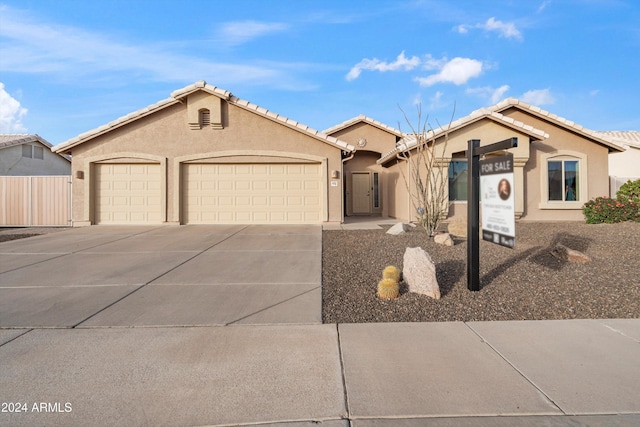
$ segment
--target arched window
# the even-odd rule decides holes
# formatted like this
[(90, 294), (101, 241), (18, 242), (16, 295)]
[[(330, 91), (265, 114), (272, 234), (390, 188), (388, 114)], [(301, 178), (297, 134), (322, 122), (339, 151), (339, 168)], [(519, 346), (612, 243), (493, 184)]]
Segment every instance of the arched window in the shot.
[(557, 209), (560, 208), (581, 208), (588, 196), (587, 185), (587, 169), (586, 154), (564, 150), (560, 151), (543, 155), (541, 165), (543, 168), (541, 171), (541, 207)]

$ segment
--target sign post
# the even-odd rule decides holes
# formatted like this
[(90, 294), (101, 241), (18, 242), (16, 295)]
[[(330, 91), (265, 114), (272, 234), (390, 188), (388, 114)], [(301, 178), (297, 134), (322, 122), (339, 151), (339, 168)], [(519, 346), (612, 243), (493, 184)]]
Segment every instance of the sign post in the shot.
[[(517, 138), (514, 137), (509, 139), (482, 147), (480, 147), (480, 140), (475, 139), (468, 141), (467, 159), (468, 161), (468, 188), (467, 233), (467, 277), (468, 289), (471, 291), (480, 291), (479, 266), (479, 222), (480, 174), (480, 156), (489, 153), (510, 148), (517, 147)], [(511, 199), (513, 200), (513, 191), (511, 191)], [(511, 182), (511, 189), (513, 189), (513, 182)]]

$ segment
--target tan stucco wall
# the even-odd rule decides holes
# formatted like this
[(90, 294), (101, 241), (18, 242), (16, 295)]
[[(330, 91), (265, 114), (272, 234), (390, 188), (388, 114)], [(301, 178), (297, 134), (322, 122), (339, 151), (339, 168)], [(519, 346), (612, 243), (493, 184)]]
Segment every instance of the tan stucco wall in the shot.
[(385, 178), (388, 197), (392, 202), (387, 204), (385, 215), (394, 218), (404, 221), (409, 221), (410, 201), (408, 195), (406, 178), (408, 178), (407, 171), (407, 162), (394, 160), (385, 166)]
[(22, 156), (22, 145), (18, 145), (5, 148), (0, 150), (0, 175), (9, 176), (51, 175), (69, 175), (71, 172), (71, 163), (57, 154), (52, 152), (49, 147), (34, 142), (26, 144), (43, 147), (43, 159), (26, 158)]
[[(268, 160), (279, 157), (280, 152), (289, 160), (301, 154), (302, 162), (323, 159), (329, 177), (333, 170), (342, 171), (341, 150), (283, 124), (226, 102), (222, 102), (222, 113), (223, 129), (208, 128), (193, 130), (189, 127), (187, 103), (173, 105), (77, 146), (72, 149), (73, 159), (73, 214), (74, 222), (83, 225), (92, 221), (91, 210), (91, 166), (92, 162), (121, 158), (132, 158), (145, 159), (162, 165), (166, 180), (164, 203), (166, 203), (166, 222), (180, 223), (180, 209), (179, 162), (185, 159), (192, 161), (207, 157), (213, 158), (219, 152), (233, 152), (237, 159), (243, 159), (248, 162), (254, 161), (264, 153), (268, 153)], [(341, 221), (341, 184), (331, 187), (328, 179), (326, 184), (327, 216), (329, 221)], [(84, 172), (84, 180), (76, 178), (76, 171)], [(198, 102), (202, 102), (202, 97), (197, 95)], [(251, 156), (245, 158), (243, 154)]]
[[(530, 160), (525, 168), (526, 208), (522, 219), (538, 221), (555, 220), (571, 220), (580, 221), (585, 220), (581, 210), (584, 202), (599, 196), (607, 196), (609, 192), (608, 163), (608, 147), (586, 138), (564, 127), (559, 126), (517, 109), (510, 109), (501, 113), (549, 133), (549, 138), (532, 144)], [(586, 179), (585, 183), (587, 188), (582, 189), (581, 200), (574, 203), (563, 202), (552, 207), (545, 201), (546, 195), (545, 182), (546, 172), (546, 157), (558, 154), (572, 154), (578, 154), (586, 158), (586, 170), (579, 171)]]
[[(359, 122), (347, 128), (331, 133), (331, 135), (356, 147), (360, 150), (372, 151), (384, 154), (389, 152), (395, 148), (397, 136), (393, 134), (365, 122)], [(358, 147), (358, 142), (360, 138), (366, 138), (366, 145), (363, 147)]]

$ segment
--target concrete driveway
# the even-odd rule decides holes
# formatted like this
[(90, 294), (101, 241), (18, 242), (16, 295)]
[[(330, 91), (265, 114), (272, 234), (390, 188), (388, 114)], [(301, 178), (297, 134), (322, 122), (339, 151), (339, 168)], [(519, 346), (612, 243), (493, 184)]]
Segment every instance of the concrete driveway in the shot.
[(73, 229), (57, 233), (0, 243), (0, 327), (155, 326), (182, 326), (252, 324), (321, 324), (321, 226), (215, 226), (103, 226)]

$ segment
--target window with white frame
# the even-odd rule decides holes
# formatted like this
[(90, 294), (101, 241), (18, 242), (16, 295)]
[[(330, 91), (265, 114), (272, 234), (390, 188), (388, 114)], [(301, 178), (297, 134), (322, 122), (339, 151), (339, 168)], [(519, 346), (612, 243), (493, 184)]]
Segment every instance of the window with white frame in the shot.
[(542, 196), (542, 208), (560, 208), (563, 206), (569, 208), (574, 208), (581, 207), (587, 196), (587, 169), (586, 154), (567, 151), (561, 151), (556, 153), (548, 154), (543, 155), (541, 164), (544, 169), (541, 174)]
[(580, 200), (579, 169), (579, 160), (550, 160), (547, 162), (548, 190), (548, 201), (573, 201)]

